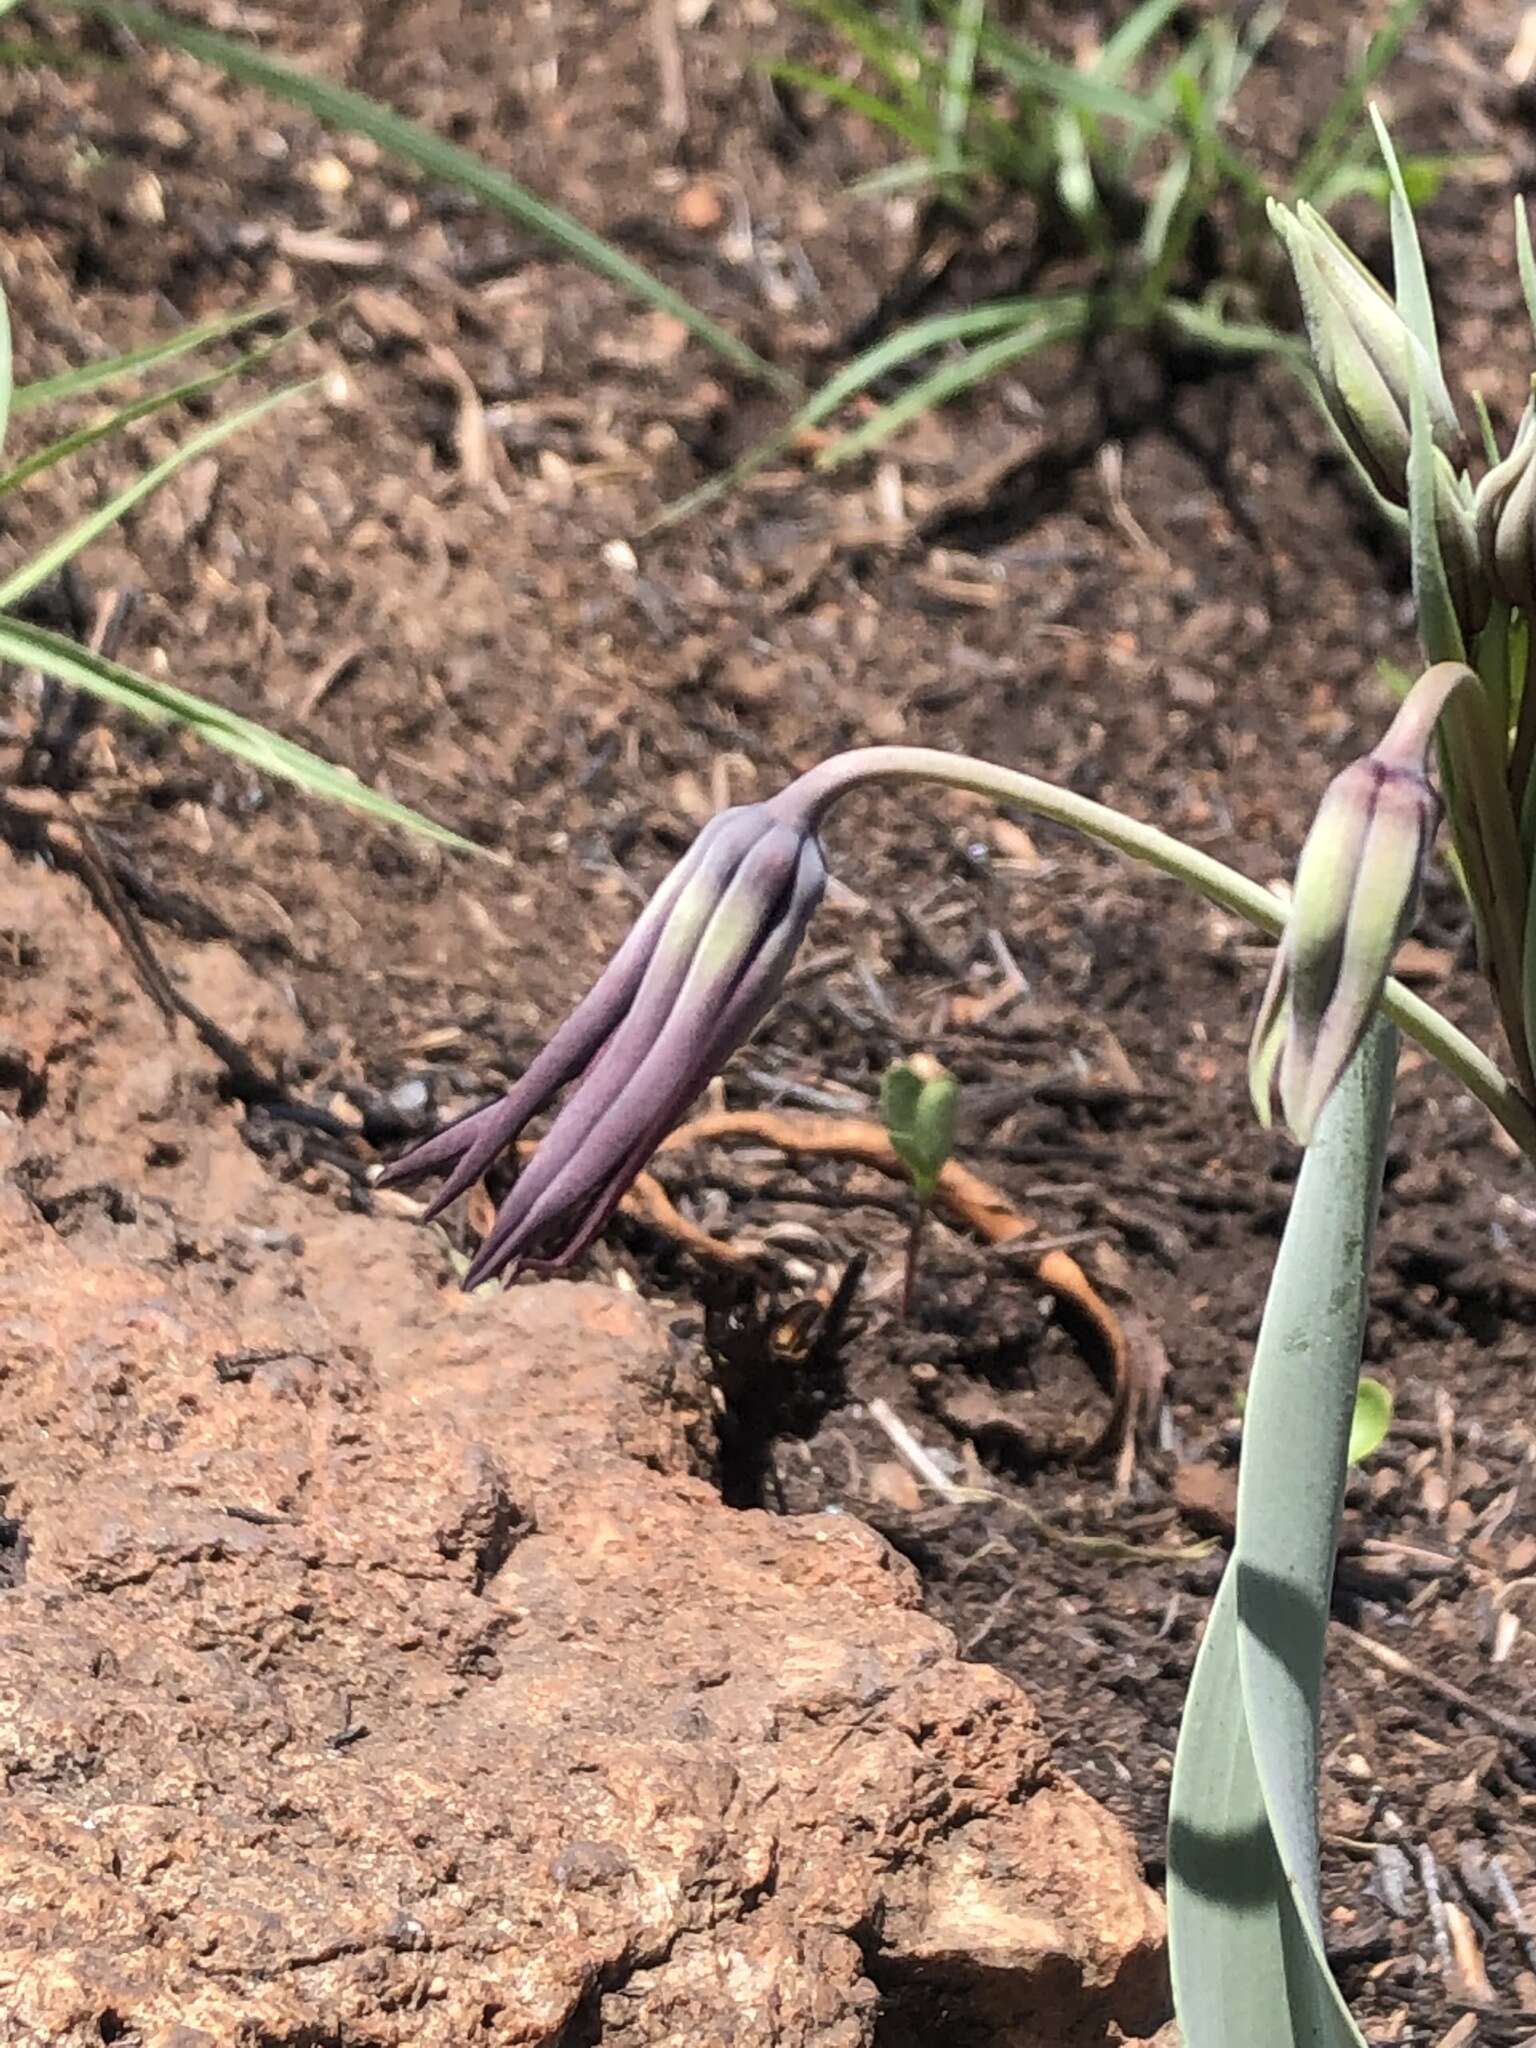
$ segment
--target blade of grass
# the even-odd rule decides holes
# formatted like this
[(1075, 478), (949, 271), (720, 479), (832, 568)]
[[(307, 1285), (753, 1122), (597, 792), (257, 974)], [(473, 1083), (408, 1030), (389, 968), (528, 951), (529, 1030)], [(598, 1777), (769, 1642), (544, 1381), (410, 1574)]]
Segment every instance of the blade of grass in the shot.
[(265, 55), (254, 47), (124, 0), (52, 0), (56, 4), (111, 20), (142, 38), (195, 56), (235, 79), (303, 108), (329, 127), (362, 136), (436, 180), (456, 186), (543, 237), (571, 257), (648, 304), (671, 314), (699, 339), (742, 372), (788, 392), (794, 381), (605, 239), (553, 203), (545, 201), (474, 155), (358, 92)]
[(1426, 268), (1414, 218), (1393, 143), (1378, 108), (1373, 104), (1368, 111), (1390, 186), (1389, 217), (1394, 270), (1394, 298), (1405, 322), (1435, 364), (1439, 362), (1436, 322)]
[(1522, 195), (1515, 200), (1515, 228), (1518, 272), (1523, 296), (1533, 332), (1536, 335), (1536, 254), (1533, 250), (1527, 206)]
[(1129, 73), (1156, 37), (1184, 5), (1184, 0), (1143, 0), (1141, 4), (1106, 39), (1092, 68), (1094, 74), (1101, 82), (1116, 85), (1124, 83)]
[(913, 115), (934, 126), (933, 105), (941, 84), (941, 74), (916, 35), (890, 29), (867, 8), (851, 0), (794, 0), (799, 9), (835, 29), (900, 96)]
[(13, 369), (11, 335), (8, 303), (4, 291), (0, 287), (0, 449), (3, 449), (13, 407)]
[(352, 774), (263, 727), (185, 691), (152, 680), (52, 632), (8, 616), (0, 615), (0, 661), (31, 669), (125, 709), (152, 724), (178, 723), (211, 745), (303, 790), (456, 850), (498, 860), (504, 858), (369, 788)]
[(109, 384), (171, 360), (273, 315), (279, 308), (265, 305), (187, 325), (169, 336), (136, 349), (15, 387), (13, 409), (18, 416), (53, 402), (85, 396)]
[(0, 583), (0, 610), (9, 609), (166, 481), (186, 463), (305, 390), (313, 388), (312, 383), (290, 385), (216, 421), (193, 436), (115, 496), (101, 504)]
[(261, 365), (284, 347), (303, 329), (294, 329), (267, 344), (179, 384), (135, 400), (108, 415), (55, 440), (0, 475), (0, 497), (5, 496), (41, 472), (140, 421), (213, 390), (222, 383)]
[(817, 468), (826, 470), (837, 468), (881, 444), (913, 418), (946, 403), (1024, 357), (1085, 330), (1090, 316), (1088, 299), (1074, 293), (1064, 304), (994, 341), (972, 348), (957, 360), (942, 365), (878, 411), (858, 427), (840, 437), (817, 455)]
[[(1168, 125), (1165, 117), (1145, 99), (1104, 80), (1091, 71), (1081, 72), (1046, 56), (1018, 38), (984, 23), (979, 38), (981, 54), (1013, 84), (1080, 113), (1117, 120), (1138, 133), (1161, 132)], [(946, 19), (953, 19), (954, 7), (948, 4), (939, 9)]]
[[(766, 61), (760, 68), (771, 78), (821, 96), (868, 121), (896, 133), (926, 159), (933, 152), (935, 136), (932, 120), (923, 121), (905, 109), (833, 74), (786, 60)], [(926, 162), (922, 167), (925, 175), (932, 175)]]
[(952, 342), (1014, 326), (1041, 308), (1043, 301), (1033, 297), (995, 302), (918, 321), (873, 345), (829, 378), (778, 430), (758, 443), (728, 469), (667, 506), (644, 528), (650, 534), (679, 523), (739, 486), (790, 446), (797, 435), (817, 426), (872, 383), (913, 358)]
[(939, 164), (944, 173), (951, 174), (959, 164), (963, 138), (969, 123), (979, 36), (984, 23), (986, 0), (959, 0), (955, 18), (948, 35), (944, 76), (939, 105)]
[(1166, 298), (1158, 310), (1159, 319), (1189, 339), (1207, 347), (1240, 354), (1273, 353), (1289, 359), (1299, 369), (1304, 368), (1309, 361), (1305, 344), (1296, 338), (1257, 322), (1228, 321), (1219, 313), (1201, 304), (1176, 298)]
[(1360, 64), (1346, 80), (1329, 107), (1293, 180), (1292, 193), (1297, 198), (1315, 198), (1316, 191), (1332, 170), (1341, 147), (1345, 145), (1375, 83), (1396, 56), (1412, 26), (1424, 10), (1428, 0), (1398, 0), (1383, 27), (1372, 36)]

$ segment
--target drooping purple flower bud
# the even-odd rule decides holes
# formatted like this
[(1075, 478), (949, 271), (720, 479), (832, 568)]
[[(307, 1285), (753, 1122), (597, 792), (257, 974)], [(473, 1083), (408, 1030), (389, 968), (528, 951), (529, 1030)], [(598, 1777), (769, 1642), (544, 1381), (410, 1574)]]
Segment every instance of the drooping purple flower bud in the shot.
[(383, 1184), (399, 1185), (445, 1169), (449, 1175), (427, 1212), (434, 1216), (484, 1174), (569, 1081), (578, 1081), (499, 1211), (464, 1280), (469, 1287), (525, 1260), (563, 1267), (588, 1249), (651, 1154), (703, 1086), (756, 1027), (776, 997), (826, 885), (825, 864), (810, 815), (783, 794), (770, 802), (736, 807), (713, 818), (655, 895), (597, 983), (504, 1099), (447, 1127), (385, 1170)]

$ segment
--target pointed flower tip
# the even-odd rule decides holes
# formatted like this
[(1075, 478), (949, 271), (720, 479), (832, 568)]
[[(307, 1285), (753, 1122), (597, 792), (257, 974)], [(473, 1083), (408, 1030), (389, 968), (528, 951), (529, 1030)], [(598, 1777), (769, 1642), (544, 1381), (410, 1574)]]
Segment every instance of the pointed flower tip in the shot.
[(1392, 506), (1407, 507), (1413, 384), (1422, 386), (1434, 445), (1456, 464), (1465, 457), (1465, 440), (1438, 360), (1406, 323), (1391, 295), (1314, 208), (1302, 202), (1293, 214), (1271, 201), (1268, 217), (1285, 245), (1296, 280), (1319, 388), (1338, 432), (1380, 495)]
[(778, 993), (825, 887), (826, 869), (813, 827), (793, 806), (764, 803), (728, 809), (711, 821), (654, 897), (599, 981), (503, 1100), (451, 1126), (387, 1170), (393, 1183), (448, 1169), (436, 1210), (483, 1175), (568, 1082), (577, 1082), (498, 1212), (463, 1281), (467, 1289), (523, 1263), (567, 1265), (595, 1240), (666, 1131), (681, 1118), (696, 1094), (759, 1023)]

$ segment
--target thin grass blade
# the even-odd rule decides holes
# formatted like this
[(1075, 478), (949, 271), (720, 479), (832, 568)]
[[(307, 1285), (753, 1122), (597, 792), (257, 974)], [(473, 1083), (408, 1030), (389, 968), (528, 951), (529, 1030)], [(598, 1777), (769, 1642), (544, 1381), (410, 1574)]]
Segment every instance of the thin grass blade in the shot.
[(1394, 268), (1394, 296), (1407, 327), (1423, 345), (1432, 362), (1439, 363), (1436, 323), (1425, 263), (1413, 213), (1394, 146), (1379, 109), (1373, 104), (1368, 112), (1383, 161), (1390, 188), (1389, 216)]
[(14, 411), (19, 416), (47, 404), (88, 395), (105, 386), (177, 358), (271, 316), (280, 308), (267, 304), (185, 326), (169, 336), (136, 349), (15, 387)]
[(1465, 660), (1466, 651), (1444, 563), (1436, 521), (1435, 496), (1436, 492), (1435, 453), (1427, 403), (1421, 378), (1410, 369), (1411, 435), (1408, 468), (1408, 521), (1412, 582), (1422, 647), (1428, 662)]
[(293, 330), (262, 347), (248, 352), (201, 375), (129, 403), (106, 416), (57, 439), (27, 457), (0, 476), (0, 498), (23, 485), (34, 476), (138, 422), (216, 389), (220, 384), (260, 366), (289, 343), (300, 330)]
[[(895, 133), (926, 158), (934, 148), (935, 132), (933, 122), (834, 74), (786, 60), (772, 60), (761, 67), (767, 76), (803, 91), (814, 93), (878, 126)], [(933, 173), (926, 161), (920, 168), (926, 177)]]
[(3, 289), (0, 289), (0, 449), (3, 449), (13, 405), (13, 371), (11, 333), (8, 304)]
[(1294, 197), (1315, 199), (1318, 189), (1334, 168), (1341, 149), (1347, 147), (1351, 133), (1378, 78), (1397, 55), (1410, 29), (1425, 9), (1428, 0), (1397, 0), (1382, 28), (1372, 36), (1360, 65), (1345, 81), (1327, 111), (1295, 177), (1293, 188)]
[(946, 174), (958, 167), (963, 139), (969, 122), (979, 38), (985, 15), (985, 0), (959, 0), (947, 41), (945, 71), (939, 106), (939, 165)]
[(352, 774), (257, 724), (183, 690), (154, 681), (46, 629), (8, 616), (0, 616), (0, 660), (36, 671), (116, 705), (153, 724), (178, 723), (209, 744), (307, 792), (459, 851), (499, 859), (490, 851), (372, 789)]
[(1524, 300), (1533, 331), (1536, 334), (1536, 254), (1533, 250), (1527, 206), (1523, 194), (1515, 200), (1515, 227), (1518, 271)]
[(1074, 293), (1033, 320), (991, 342), (972, 348), (957, 360), (943, 364), (879, 410), (858, 427), (839, 437), (819, 454), (816, 467), (825, 470), (835, 469), (879, 446), (911, 420), (977, 386), (1010, 365), (1053, 344), (1083, 333), (1091, 316), (1087, 300)]
[(836, 29), (874, 71), (895, 90), (914, 115), (933, 125), (933, 104), (941, 85), (942, 73), (924, 49), (919, 37), (905, 30), (893, 30), (858, 0), (795, 0), (802, 11)]
[[(819, 425), (873, 383), (914, 358), (951, 343), (1013, 327), (1040, 313), (1048, 301), (1034, 297), (999, 301), (915, 322), (862, 352), (831, 377), (780, 427), (727, 469), (663, 509), (644, 530), (650, 534), (679, 523), (735, 489), (789, 447), (797, 435)], [(1086, 298), (1075, 301), (1086, 313)]]
[(527, 227), (588, 268), (652, 306), (670, 313), (700, 340), (741, 371), (784, 390), (793, 389), (793, 380), (604, 238), (558, 206), (540, 198), (471, 153), (354, 90), (273, 59), (249, 45), (124, 0), (58, 0), (78, 11), (112, 20), (143, 39), (185, 52), (237, 79), (302, 108), (333, 129), (363, 135), (383, 150), (444, 183), (454, 185)]
[(1305, 345), (1296, 338), (1257, 322), (1228, 320), (1214, 308), (1192, 301), (1170, 298), (1159, 308), (1159, 319), (1189, 340), (1211, 349), (1238, 354), (1277, 354), (1288, 360), (1300, 371), (1308, 361)]
[[(1042, 54), (1012, 35), (985, 24), (979, 37), (981, 53), (1011, 84), (1082, 114), (1116, 120), (1135, 133), (1146, 135), (1166, 130), (1168, 119), (1149, 101), (1103, 79), (1092, 71), (1079, 71)], [(953, 17), (953, 8), (947, 5), (940, 10), (947, 19)]]
[(1091, 70), (1102, 84), (1123, 85), (1132, 69), (1163, 29), (1184, 6), (1184, 0), (1144, 0), (1107, 38)]
[(0, 610), (14, 607), (20, 600), (192, 460), (313, 386), (311, 382), (286, 386), (210, 424), (140, 476), (132, 484), (96, 508), (0, 583)]

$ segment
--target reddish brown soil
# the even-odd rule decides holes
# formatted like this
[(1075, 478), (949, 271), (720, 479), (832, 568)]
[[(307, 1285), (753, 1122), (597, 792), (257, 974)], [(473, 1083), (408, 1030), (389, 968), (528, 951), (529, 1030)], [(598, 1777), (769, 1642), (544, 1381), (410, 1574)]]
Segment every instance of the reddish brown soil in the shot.
[[(756, 794), (841, 744), (903, 737), (1023, 764), (1150, 817), (1267, 879), (1287, 870), (1323, 781), (1383, 718), (1377, 662), (1413, 659), (1404, 569), (1362, 516), (1300, 392), (1279, 370), (1160, 364), (1127, 343), (1021, 371), (907, 436), (883, 481), (864, 469), (827, 481), (789, 462), (699, 523), (647, 542), (642, 523), (777, 416), (681, 335), (499, 221), (378, 165), (372, 152), (160, 55), (99, 77), (11, 76), (0, 214), (21, 370), (34, 375), (256, 297), (288, 297), (318, 324), (293, 358), (327, 380), (304, 406), (223, 449), (87, 557), (88, 591), (139, 590), (124, 657), (272, 722), (510, 857), (504, 873), (369, 830), (174, 738), (109, 720), (81, 749), (78, 803), (159, 916), (223, 930), (305, 1019), (283, 1087), (364, 1131), (318, 1148), (291, 1119), (253, 1109), (248, 1135), (273, 1166), (356, 1202), (365, 1161), (516, 1071), (613, 943), (635, 901), (721, 797)], [(874, 1181), (747, 1156), (670, 1163), (668, 1185), (712, 1228), (778, 1235), (792, 1295), (871, 1253), (839, 1410), (762, 1453), (767, 1499), (864, 1513), (921, 1567), (933, 1612), (1033, 1691), (1061, 1761), (1130, 1823), (1155, 1870), (1179, 1702), (1219, 1561), (1124, 1561), (1042, 1540), (1014, 1513), (916, 1505), (863, 1403), (882, 1393), (936, 1449), (957, 1446), (944, 1418), (984, 1394), (999, 1412), (981, 1446), (998, 1485), (1061, 1528), (1165, 1547), (1203, 1533), (1186, 1467), (1232, 1463), (1235, 1405), (1295, 1157), (1252, 1124), (1242, 1050), (1265, 955), (1237, 925), (1049, 827), (998, 832), (982, 806), (949, 799), (850, 810), (832, 836), (839, 878), (788, 1003), (725, 1083), (742, 1106), (806, 1088), (866, 1108), (893, 1052), (927, 1045), (966, 1080), (963, 1149), (1167, 1351), (1170, 1408), (1123, 1501), (1106, 1476), (1035, 1455), (1102, 1397), (1021, 1269), (935, 1230), (914, 1325), (892, 1312), (903, 1225)], [(646, 7), (633, 0), (509, 14), (430, 1), (361, 11), (329, 1), (266, 11), (276, 46), (399, 105), (569, 205), (799, 374), (874, 318), (912, 249), (895, 216), (843, 195), (880, 148), (839, 117), (790, 123), (748, 61), (808, 32), (764, 0), (719, 5), (684, 39), (689, 128), (675, 148), (660, 130)], [(1356, 1486), (1341, 1618), (1510, 1716), (1529, 1710), (1536, 1658), (1522, 1620), (1532, 1569), (1526, 1367), (1536, 1306), (1536, 1203), (1480, 1112), (1413, 1054), (1405, 1058), (1367, 1354), (1405, 1422)], [(1496, 1855), (1536, 1924), (1536, 1747), (1363, 1660), (1338, 1633), (1326, 1735), (1328, 1885), (1341, 1969), (1377, 2041), (1435, 2042), (1466, 2004), (1438, 1949), (1418, 1859), (1426, 1845), (1485, 1953), (1493, 2003), (1465, 2040), (1516, 2042), (1536, 2030), (1536, 1967), (1488, 1870)], [(1531, 169), (1529, 104), (1505, 79), (1506, 10), (1433, 7), (1389, 83), (1402, 136), (1476, 156), (1427, 216), (1452, 365), (1510, 424), (1531, 356), (1506, 238), (1507, 200)], [(1259, 159), (1281, 162), (1345, 65), (1334, 10), (1314, 0), (1281, 30), (1246, 105)], [(1481, 1031), (1460, 900), (1440, 881), (1422, 923), (1421, 986)], [(621, 1224), (591, 1269), (628, 1272), (697, 1324), (699, 1275), (654, 1238)], [(120, 447), (6, 508), (12, 549), (54, 526), (133, 459)], [(1027, 223), (1002, 226), (953, 289), (1006, 289), (1027, 262)], [(1012, 958), (1025, 991), (976, 1023)], [(32, 728), (23, 696), (5, 741), (9, 772)], [(755, 236), (749, 260), (729, 239), (738, 203)], [(1092, 17), (1049, 10), (1063, 41)], [(880, 524), (896, 486), (909, 524)]]

